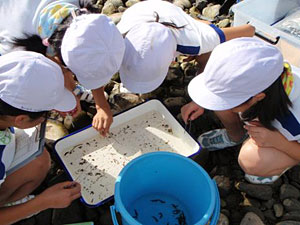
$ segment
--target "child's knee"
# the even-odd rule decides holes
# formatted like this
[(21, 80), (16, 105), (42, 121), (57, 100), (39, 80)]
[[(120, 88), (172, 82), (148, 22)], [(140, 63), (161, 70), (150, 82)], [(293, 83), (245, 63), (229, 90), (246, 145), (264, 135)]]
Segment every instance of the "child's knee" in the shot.
[(43, 153), (38, 157), (34, 160), (36, 161), (35, 164), (36, 164), (35, 166), (40, 173), (48, 173), (49, 170), (51, 166), (51, 159), (50, 155), (46, 149), (44, 149)]
[(253, 175), (259, 173), (260, 169), (260, 166), (258, 166), (262, 163), (257, 156), (258, 146), (255, 145), (247, 141), (241, 148), (238, 158), (238, 163), (245, 173)]

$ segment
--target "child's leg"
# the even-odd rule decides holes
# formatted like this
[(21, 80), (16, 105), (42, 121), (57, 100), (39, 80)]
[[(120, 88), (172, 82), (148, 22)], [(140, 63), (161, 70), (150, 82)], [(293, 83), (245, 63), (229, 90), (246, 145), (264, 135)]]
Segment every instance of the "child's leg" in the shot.
[(50, 156), (46, 148), (41, 155), (31, 162), (13, 173), (8, 176), (3, 183), (0, 188), (0, 206), (17, 200), (21, 199), (31, 193), (34, 189), (38, 187), (45, 178), (50, 168)]
[(236, 38), (243, 37), (253, 37), (255, 33), (255, 27), (249, 24), (245, 24), (247, 25), (243, 25), (235, 27), (222, 28), (221, 30), (222, 30), (225, 36), (226, 41)]
[(254, 141), (250, 138), (246, 141), (245, 141), (240, 151), (238, 160), (241, 167), (246, 174), (264, 177), (279, 175), (287, 169), (298, 164), (300, 161), (295, 160), (284, 153), (273, 148), (264, 148), (258, 147)]

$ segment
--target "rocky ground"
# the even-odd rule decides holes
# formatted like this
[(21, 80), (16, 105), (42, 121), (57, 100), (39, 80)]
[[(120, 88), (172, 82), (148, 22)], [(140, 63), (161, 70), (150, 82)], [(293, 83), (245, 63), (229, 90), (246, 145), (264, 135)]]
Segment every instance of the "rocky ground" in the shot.
[[(221, 198), (221, 213), (218, 225), (300, 225), (300, 165), (291, 169), (272, 185), (256, 185), (247, 183), (244, 179), (244, 174), (237, 162), (239, 147), (235, 147), (216, 152), (208, 152), (204, 149), (194, 160), (204, 167), (209, 174), (217, 182)], [(183, 56), (170, 66), (168, 75), (161, 87), (151, 93), (144, 95), (139, 95), (123, 93), (117, 73), (105, 89), (114, 114), (151, 98), (158, 98), (165, 104), (172, 114), (182, 122), (180, 115), (180, 107), (190, 101), (186, 88), (187, 84), (199, 71), (199, 66), (194, 62), (183, 62)], [(109, 206), (113, 204), (113, 200), (97, 208), (88, 208), (77, 199), (66, 209), (50, 209), (28, 219), (15, 223), (19, 225), (56, 225), (92, 221), (97, 225), (112, 225)], [(95, 111), (95, 106), (82, 102), (83, 113), (72, 121), (76, 127), (72, 127), (69, 118), (64, 119), (54, 113), (47, 125), (47, 147), (53, 158), (52, 168), (48, 176), (39, 189), (35, 191), (36, 194), (56, 183), (67, 180), (66, 174), (53, 153), (53, 141), (67, 134), (90, 124)], [(233, 16), (227, 11), (234, 1), (215, 1), (211, 5), (209, 0), (174, 0), (173, 3), (181, 7), (188, 13), (195, 17), (199, 17), (212, 21), (220, 27), (230, 26)], [(123, 11), (139, 0), (129, 0), (125, 2), (121, 0), (97, 0), (100, 12), (110, 15), (117, 24)], [(220, 122), (210, 111), (206, 111), (204, 115), (192, 123), (191, 135), (196, 138), (199, 134), (209, 130), (221, 127)]]

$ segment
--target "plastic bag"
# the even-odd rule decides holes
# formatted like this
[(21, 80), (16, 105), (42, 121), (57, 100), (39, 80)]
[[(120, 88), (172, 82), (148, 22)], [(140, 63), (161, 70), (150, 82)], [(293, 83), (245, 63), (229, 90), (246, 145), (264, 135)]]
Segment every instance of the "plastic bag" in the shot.
[(300, 7), (298, 8), (297, 8), (288, 13), (288, 15), (283, 19), (279, 22), (273, 26), (280, 30), (290, 34), (300, 39)]

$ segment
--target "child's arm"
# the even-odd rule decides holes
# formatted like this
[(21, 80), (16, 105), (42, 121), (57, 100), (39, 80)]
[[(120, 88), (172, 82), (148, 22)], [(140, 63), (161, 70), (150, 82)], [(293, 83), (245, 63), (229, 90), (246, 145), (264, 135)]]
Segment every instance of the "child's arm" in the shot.
[(253, 37), (255, 33), (255, 27), (249, 24), (245, 24), (247, 25), (243, 25), (235, 27), (222, 28), (221, 30), (222, 30), (225, 36), (226, 41), (236, 38), (243, 37)]
[(105, 97), (104, 92), (104, 88), (102, 87), (97, 89), (92, 90), (92, 91), (94, 98), (97, 112), (93, 119), (93, 120), (92, 124), (95, 129), (99, 131), (101, 135), (106, 136), (106, 135), (109, 131), (109, 129), (113, 121), (113, 118), (112, 113), (110, 109), (110, 107)]
[(255, 140), (256, 144), (260, 147), (271, 147), (276, 149), (286, 154), (290, 157), (296, 160), (300, 160), (300, 144), (296, 141), (290, 141), (285, 138), (279, 131), (273, 131), (266, 128), (260, 126), (256, 126), (251, 123), (249, 124), (251, 125), (246, 125), (244, 126), (251, 138)]
[(185, 123), (189, 122), (187, 121), (189, 120), (193, 120), (197, 118), (203, 114), (204, 113), (204, 109), (198, 105), (194, 102), (193, 101), (185, 105), (181, 108), (181, 115)]
[(25, 203), (9, 207), (0, 208), (0, 224), (2, 225), (11, 224), (41, 211), (51, 208), (64, 208), (70, 205), (73, 200), (77, 199), (81, 195), (80, 190), (80, 185), (75, 182), (71, 182), (67, 181), (62, 183), (57, 184), (47, 189), (35, 198)]

